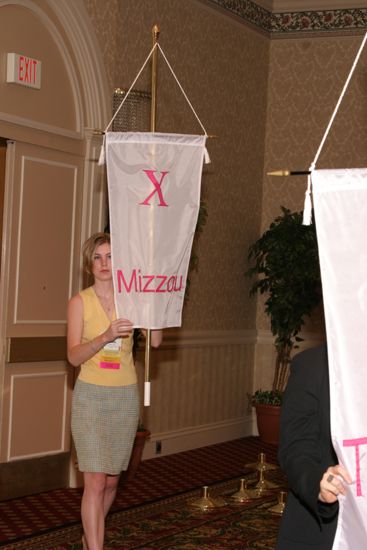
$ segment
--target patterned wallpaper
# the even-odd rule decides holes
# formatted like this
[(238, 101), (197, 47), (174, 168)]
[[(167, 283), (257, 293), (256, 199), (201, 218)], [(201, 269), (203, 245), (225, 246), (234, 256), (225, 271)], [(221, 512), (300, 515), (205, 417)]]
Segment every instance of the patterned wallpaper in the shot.
[[(361, 41), (360, 30), (350, 31), (348, 35), (315, 32), (305, 35), (305, 17), (310, 19), (309, 30), (350, 29), (364, 25), (365, 10), (340, 10), (294, 14), (273, 14), (271, 21), (282, 21), (283, 31), (264, 32), (268, 12), (247, 0), (107, 0), (85, 0), (105, 58), (112, 93), (114, 87), (129, 87), (151, 48), (151, 29), (156, 22), (161, 26), (160, 43), (208, 132), (219, 136), (207, 142), (212, 163), (204, 168), (202, 193), (208, 207), (208, 221), (196, 244), (200, 269), (191, 275), (191, 293), (184, 314), (184, 327), (191, 329), (222, 329), (255, 328), (255, 300), (248, 298), (248, 283), (244, 277), (248, 244), (280, 213), (280, 205), (299, 210), (303, 207), (305, 177), (272, 178), (265, 175), (268, 170), (279, 168), (307, 169), (314, 156)], [(367, 48), (361, 59), (319, 161), (318, 167), (339, 167), (364, 166), (367, 147), (367, 69)], [(165, 64), (160, 59), (159, 69), (157, 129), (165, 131), (201, 132)], [(257, 328), (268, 329), (268, 324), (260, 304), (258, 308)], [(147, 69), (136, 87), (148, 90), (150, 77)], [(249, 26), (246, 21), (256, 17), (262, 22), (258, 33), (252, 20)], [(322, 324), (321, 316), (317, 316), (311, 329), (319, 330)], [(240, 17), (226, 16), (236, 8)]]
[[(114, 69), (116, 56), (118, 55), (117, 48), (117, 36), (119, 31), (118, 26), (119, 0), (83, 0), (88, 11), (95, 30), (105, 63), (109, 86), (112, 91), (114, 82)], [(112, 94), (111, 96), (111, 106), (112, 104)]]

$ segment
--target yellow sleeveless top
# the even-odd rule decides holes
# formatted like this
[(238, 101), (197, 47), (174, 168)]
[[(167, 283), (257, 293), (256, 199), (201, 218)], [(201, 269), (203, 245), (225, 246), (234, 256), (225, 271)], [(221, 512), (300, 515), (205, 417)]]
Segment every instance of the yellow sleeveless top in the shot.
[[(79, 380), (92, 384), (104, 386), (125, 386), (137, 383), (136, 373), (132, 355), (133, 337), (131, 334), (129, 337), (116, 340), (111, 346), (106, 346), (100, 350), (97, 354), (81, 365), (81, 370), (79, 376)], [(107, 330), (110, 324), (110, 321), (95, 292), (92, 286), (80, 292), (83, 303), (83, 324), (82, 343), (86, 343)], [(115, 311), (112, 319), (116, 318)], [(118, 344), (121, 339), (121, 345)], [(111, 350), (111, 347), (116, 349)]]

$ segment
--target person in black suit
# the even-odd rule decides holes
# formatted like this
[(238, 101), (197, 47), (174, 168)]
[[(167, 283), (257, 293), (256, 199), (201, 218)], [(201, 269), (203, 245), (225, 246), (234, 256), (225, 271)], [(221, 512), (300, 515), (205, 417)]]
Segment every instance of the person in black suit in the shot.
[(309, 349), (295, 356), (291, 365), (291, 373), (283, 399), (280, 424), (280, 439), (278, 456), (280, 465), (288, 480), (289, 490), (286, 506), (281, 521), (276, 550), (331, 550), (336, 532), (339, 504), (338, 497), (346, 492), (346, 484), (352, 482), (350, 475), (343, 466), (339, 464), (331, 440), (329, 379), (327, 349), (326, 344), (315, 348)]

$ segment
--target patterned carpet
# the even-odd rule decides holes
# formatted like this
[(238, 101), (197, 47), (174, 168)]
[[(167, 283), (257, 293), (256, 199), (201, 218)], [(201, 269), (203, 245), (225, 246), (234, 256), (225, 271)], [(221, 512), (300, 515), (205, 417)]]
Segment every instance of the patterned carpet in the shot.
[[(265, 550), (273, 550), (278, 526), (278, 517), (268, 513), (267, 508), (276, 502), (276, 492), (241, 506), (231, 504), (207, 513), (198, 512), (187, 502), (199, 496), (202, 485), (210, 485), (212, 493), (231, 494), (238, 488), (239, 478), (244, 475), (253, 477), (253, 472), (244, 466), (250, 462), (256, 462), (259, 452), (265, 452), (268, 461), (276, 464), (276, 447), (261, 443), (255, 436), (165, 457), (144, 461), (135, 479), (121, 486), (107, 525), (105, 550), (142, 548), (156, 550), (167, 548), (261, 548)], [(79, 550), (80, 545), (81, 528), (79, 520), (81, 491), (73, 489), (64, 489), (0, 503), (0, 547), (9, 550), (23, 549), (36, 550)], [(268, 473), (279, 477), (280, 473), (276, 471)]]

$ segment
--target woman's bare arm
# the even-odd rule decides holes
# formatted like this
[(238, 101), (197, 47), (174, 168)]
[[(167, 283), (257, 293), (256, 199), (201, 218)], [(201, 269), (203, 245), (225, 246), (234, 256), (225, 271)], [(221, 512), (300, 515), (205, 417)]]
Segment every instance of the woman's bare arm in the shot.
[(67, 344), (67, 353), (69, 362), (76, 367), (90, 359), (92, 357), (109, 342), (111, 342), (119, 337), (127, 337), (132, 331), (132, 325), (129, 320), (120, 318), (112, 321), (108, 329), (88, 342), (82, 344), (83, 320), (83, 303), (80, 294), (79, 294), (70, 299), (68, 306), (68, 321)]
[[(151, 345), (156, 348), (160, 346), (161, 343), (163, 338), (163, 331), (161, 330), (151, 330)], [(141, 329), (144, 335), (145, 338), (147, 333), (146, 329)]]

